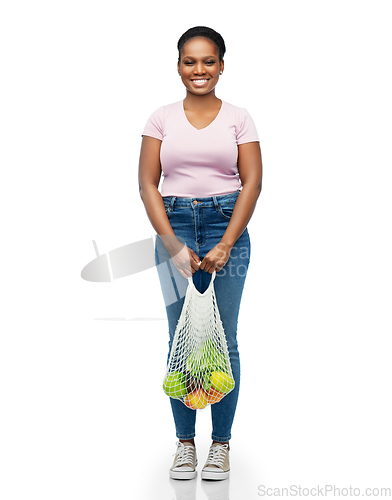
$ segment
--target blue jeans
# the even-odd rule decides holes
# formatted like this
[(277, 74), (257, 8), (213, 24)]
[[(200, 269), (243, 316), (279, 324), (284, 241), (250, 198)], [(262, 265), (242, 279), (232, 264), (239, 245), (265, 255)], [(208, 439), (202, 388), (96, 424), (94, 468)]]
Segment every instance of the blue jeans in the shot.
[[(214, 285), (217, 302), (227, 342), (233, 376), (235, 381), (235, 388), (220, 401), (211, 405), (212, 429), (212, 439), (219, 442), (231, 440), (231, 430), (236, 409), (240, 385), (240, 362), (237, 339), (237, 324), (242, 294), (250, 258), (250, 241), (247, 227), (233, 247), (228, 262), (216, 275)], [(183, 198), (171, 196), (163, 197), (167, 215), (176, 236), (199, 256), (200, 260), (215, 246), (219, 243), (230, 221), (234, 206), (240, 191), (228, 194), (202, 198)], [(165, 300), (169, 329), (169, 342), (168, 363), (177, 322), (181, 313), (188, 280), (182, 276), (169, 259), (170, 257), (158, 235), (156, 239), (155, 256), (162, 292)], [(171, 404), (176, 430), (176, 436), (180, 439), (190, 439), (195, 436), (196, 410), (190, 409), (179, 399), (169, 398)], [(211, 280), (211, 274), (203, 270), (197, 270), (192, 277), (197, 290), (201, 293), (205, 292)], [(160, 265), (166, 260), (167, 266)]]

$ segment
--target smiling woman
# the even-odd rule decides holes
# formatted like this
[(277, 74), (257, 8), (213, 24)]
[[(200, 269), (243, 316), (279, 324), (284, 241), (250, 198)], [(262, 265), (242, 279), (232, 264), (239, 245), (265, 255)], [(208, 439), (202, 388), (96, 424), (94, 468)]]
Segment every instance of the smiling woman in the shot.
[(201, 88), (204, 90), (212, 91), (218, 82), (219, 76), (223, 73), (224, 63), (219, 57), (215, 44), (209, 40), (201, 37), (196, 37), (187, 42), (182, 50), (182, 55), (178, 63), (178, 71), (186, 88), (189, 90)]
[(180, 39), (178, 43), (179, 57), (177, 65), (179, 74), (188, 92), (187, 98), (184, 101), (184, 108), (188, 119), (196, 129), (204, 128), (215, 119), (221, 107), (221, 101), (216, 98), (215, 103), (211, 102), (206, 103), (202, 108), (199, 101), (199, 106), (193, 106), (190, 94), (205, 95), (211, 93), (215, 97), (215, 92), (214, 90), (219, 80), (219, 76), (223, 74), (224, 66), (223, 56), (226, 50), (223, 38), (216, 36), (213, 40), (204, 36), (194, 36), (196, 31), (191, 32), (187, 31)]
[[(262, 186), (262, 162), (258, 135), (254, 122), (246, 109), (235, 106), (215, 96), (215, 88), (224, 70), (225, 43), (221, 35), (210, 28), (199, 26), (190, 29), (181, 36), (177, 45), (179, 54), (177, 68), (187, 94), (183, 100), (163, 106), (152, 113), (144, 127), (139, 166), (139, 190), (148, 216), (158, 235), (156, 245), (156, 262), (163, 295), (167, 298), (173, 295), (173, 282), (179, 290), (186, 288), (187, 278), (192, 279), (198, 291), (203, 294), (210, 284), (211, 274), (216, 270), (215, 294), (226, 338), (235, 387), (228, 395), (211, 406), (213, 443), (201, 475), (202, 479), (226, 479), (229, 474), (229, 444), (240, 384), (240, 363), (237, 342), (237, 326), (240, 304), (250, 257), (250, 241), (247, 225), (254, 211)], [(169, 474), (173, 478), (190, 479), (195, 477), (197, 461), (194, 443), (196, 410), (187, 407), (178, 399), (170, 398), (179, 445)], [(176, 302), (165, 300), (169, 327), (169, 358), (175, 331), (184, 301), (184, 293)], [(162, 266), (157, 266), (163, 259), (172, 263), (171, 273), (165, 273)], [(157, 189), (163, 175), (161, 192)]]

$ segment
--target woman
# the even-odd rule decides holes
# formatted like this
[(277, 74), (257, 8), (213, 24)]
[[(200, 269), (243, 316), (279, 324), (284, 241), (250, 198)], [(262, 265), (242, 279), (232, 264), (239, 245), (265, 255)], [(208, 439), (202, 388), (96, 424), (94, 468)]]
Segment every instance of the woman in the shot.
[[(169, 327), (169, 356), (176, 326), (184, 300), (184, 293), (179, 297), (179, 289), (185, 290), (190, 276), (200, 293), (204, 293), (210, 282), (212, 272), (217, 271), (214, 284), (217, 302), (227, 341), (235, 388), (220, 401), (211, 405), (212, 427), (212, 443), (207, 460), (201, 474), (202, 479), (226, 479), (229, 475), (229, 444), (240, 384), (240, 363), (237, 342), (237, 324), (240, 302), (250, 258), (250, 243), (247, 225), (252, 215), (262, 187), (262, 163), (258, 135), (252, 119), (246, 110), (232, 105), (216, 97), (215, 88), (224, 70), (225, 43), (220, 34), (210, 28), (198, 26), (190, 29), (181, 36), (178, 42), (179, 59), (177, 64), (178, 72), (186, 89), (186, 99), (159, 108), (151, 115), (144, 129), (140, 155), (139, 174), (140, 194), (148, 216), (157, 234), (156, 251), (157, 263), (162, 262), (162, 248), (174, 264), (172, 277), (164, 274), (164, 266), (157, 267), (165, 301)], [(190, 479), (196, 476), (197, 455), (194, 441), (196, 411), (185, 406), (181, 400), (170, 398), (178, 441), (176, 454), (170, 472), (171, 478)], [(177, 286), (177, 300), (173, 298), (173, 279)], [(160, 194), (158, 189), (162, 172), (163, 180)]]

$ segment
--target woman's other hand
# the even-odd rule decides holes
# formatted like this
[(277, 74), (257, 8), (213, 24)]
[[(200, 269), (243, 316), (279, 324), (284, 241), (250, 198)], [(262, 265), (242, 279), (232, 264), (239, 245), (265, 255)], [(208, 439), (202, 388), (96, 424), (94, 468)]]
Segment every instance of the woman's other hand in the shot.
[(224, 267), (229, 259), (232, 247), (226, 243), (220, 242), (209, 251), (204, 258), (200, 264), (200, 268), (207, 272), (211, 274), (216, 270), (217, 273)]
[[(171, 256), (171, 260), (177, 269), (184, 278), (188, 278), (192, 276), (199, 268), (200, 263), (200, 259), (194, 251), (185, 245), (182, 245), (179, 241), (178, 244), (173, 248), (168, 249)], [(181, 245), (182, 249), (179, 249)]]

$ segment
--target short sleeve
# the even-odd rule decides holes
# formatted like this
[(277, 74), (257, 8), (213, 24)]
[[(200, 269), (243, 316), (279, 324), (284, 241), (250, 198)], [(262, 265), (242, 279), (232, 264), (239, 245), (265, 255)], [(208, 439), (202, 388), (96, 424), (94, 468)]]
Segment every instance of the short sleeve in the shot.
[(159, 107), (156, 111), (155, 110), (149, 118), (145, 126), (143, 131), (142, 136), (149, 136), (157, 139), (162, 140), (164, 135), (163, 131), (164, 111), (163, 107)]
[(238, 119), (236, 140), (238, 145), (250, 142), (260, 142), (259, 139), (255, 124), (252, 118), (248, 112), (245, 108), (241, 108), (241, 112)]

